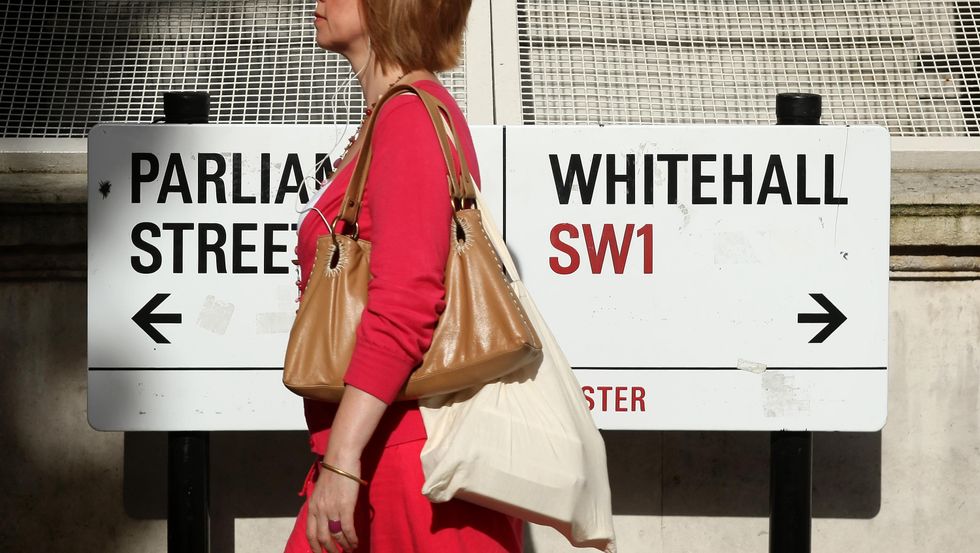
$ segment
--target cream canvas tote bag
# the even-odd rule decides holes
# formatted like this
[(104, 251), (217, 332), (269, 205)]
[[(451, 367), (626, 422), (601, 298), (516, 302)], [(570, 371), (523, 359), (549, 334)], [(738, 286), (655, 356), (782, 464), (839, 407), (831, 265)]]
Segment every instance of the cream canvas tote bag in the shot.
[(483, 386), (419, 401), (428, 439), (420, 456), (426, 479), (422, 491), (433, 503), (458, 498), (559, 530), (574, 546), (591, 547), (611, 553), (615, 550), (610, 494), (604, 442), (589, 412), (579, 384), (567, 360), (518, 275), (513, 261), (478, 191), (477, 200), (484, 214), (485, 228), (510, 279), (512, 289), (519, 298), (542, 343), (544, 355), (540, 365), (524, 368)]

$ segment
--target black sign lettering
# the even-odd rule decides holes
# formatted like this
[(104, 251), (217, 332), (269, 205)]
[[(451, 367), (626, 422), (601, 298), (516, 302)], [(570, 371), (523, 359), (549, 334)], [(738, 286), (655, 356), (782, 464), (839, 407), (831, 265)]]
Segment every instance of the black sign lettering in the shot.
[[(149, 183), (159, 184), (159, 188), (155, 190), (157, 203), (163, 204), (172, 199), (170, 195), (178, 195), (183, 204), (229, 203), (227, 183), (225, 178), (228, 173), (229, 156), (231, 167), (231, 204), (257, 204), (284, 203), (290, 194), (295, 194), (300, 202), (307, 203), (310, 197), (306, 184), (303, 164), (298, 153), (286, 153), (281, 165), (274, 163), (276, 159), (269, 153), (260, 153), (261, 165), (258, 183), (246, 182), (245, 178), (255, 178), (250, 175), (243, 175), (243, 153), (222, 154), (211, 152), (196, 153), (196, 169), (187, 166), (180, 153), (169, 153), (161, 179), (161, 161), (154, 153), (131, 153), (131, 200), (133, 204), (142, 202), (142, 188)], [(318, 152), (315, 156), (317, 163), (324, 162), (316, 168), (316, 179), (323, 180), (329, 169), (329, 156)], [(110, 188), (106, 185), (100, 189), (106, 197)], [(270, 187), (277, 182), (278, 187), (274, 196)], [(192, 188), (196, 188), (196, 195), (192, 195)], [(276, 166), (283, 169), (274, 173)], [(212, 200), (211, 188), (215, 192)], [(255, 188), (257, 192), (247, 193)]]
[[(774, 153), (767, 156), (764, 171), (753, 167), (753, 154), (741, 154), (741, 167), (735, 168), (735, 154), (644, 153), (642, 167), (643, 204), (655, 205), (655, 181), (658, 177), (656, 162), (665, 163), (662, 177), (666, 185), (666, 203), (671, 206), (685, 201), (697, 205), (731, 205), (736, 202), (745, 205), (764, 205), (773, 200), (769, 196), (778, 196), (782, 205), (846, 205), (848, 198), (835, 196), (834, 185), (834, 154), (824, 154), (824, 192), (822, 197), (807, 189), (808, 154), (801, 153), (795, 154), (796, 170), (791, 179), (787, 177), (783, 155)], [(579, 191), (583, 206), (591, 204), (596, 186), (606, 186), (605, 204), (612, 205), (619, 203), (636, 204), (637, 167), (635, 154), (593, 153), (587, 176), (582, 154), (569, 154), (566, 166), (557, 154), (548, 154), (558, 202), (567, 205), (575, 188)], [(717, 192), (713, 193), (708, 185), (721, 183), (721, 202)], [(624, 201), (622, 196), (616, 197), (619, 184), (625, 184), (626, 192)], [(689, 182), (681, 182), (681, 173), (688, 168), (691, 175)], [(741, 184), (741, 197), (736, 201), (736, 184)], [(625, 167), (617, 164), (619, 155), (625, 160)], [(761, 182), (752, 180), (756, 174), (763, 174)], [(605, 183), (597, 183), (600, 173), (605, 177)], [(288, 187), (286, 193), (295, 191), (294, 187)], [(719, 155), (723, 164), (718, 168)], [(689, 168), (681, 165), (690, 162)], [(288, 182), (284, 173), (283, 183)], [(604, 161), (606, 170), (601, 171)]]
[(160, 237), (161, 233), (158, 226), (149, 222), (141, 222), (134, 226), (131, 235), (132, 243), (139, 249), (150, 254), (151, 260), (148, 265), (142, 263), (141, 256), (137, 255), (131, 256), (131, 265), (135, 271), (141, 274), (150, 274), (158, 270), (162, 264), (162, 256), (159, 250), (147, 241), (143, 240), (142, 234), (148, 230), (151, 236), (155, 238)]
[(253, 196), (242, 196), (242, 161), (240, 152), (232, 154), (232, 191), (232, 203), (238, 204), (240, 203), (245, 204), (256, 203), (256, 198)]
[(677, 203), (678, 172), (677, 167), (678, 162), (683, 161), (687, 161), (689, 156), (686, 154), (659, 154), (657, 157), (658, 161), (667, 161), (667, 182), (668, 194), (667, 203), (673, 205)]
[(622, 182), (626, 183), (627, 192), (626, 199), (626, 204), (635, 204), (635, 155), (631, 154), (626, 154), (626, 171), (623, 175), (616, 172), (616, 154), (606, 154), (607, 204), (616, 204), (615, 186), (617, 182)]
[[(275, 202), (279, 204), (283, 203), (286, 193), (298, 193), (300, 201), (304, 203), (309, 201), (308, 193), (305, 186), (303, 186), (303, 174), (298, 154), (294, 153), (290, 153), (287, 157), (284, 165)], [(290, 173), (292, 173), (292, 179), (294, 184), (290, 185)]]
[(836, 197), (834, 194), (834, 154), (825, 154), (825, 184), (824, 203), (830, 205), (846, 205), (849, 200), (845, 197)]
[(650, 205), (654, 203), (653, 196), (654, 172), (654, 154), (644, 154), (643, 158), (644, 164), (643, 168), (644, 178), (644, 204)]
[(271, 178), (271, 157), (269, 153), (264, 153), (261, 155), (260, 176), (260, 202), (264, 204), (268, 204), (270, 200), (270, 190), (271, 186), (270, 182)]
[(549, 155), (556, 190), (560, 204), (568, 204), (573, 184), (577, 181), (582, 203), (587, 205), (591, 203), (595, 185), (601, 160), (601, 154), (593, 154), (588, 180), (586, 179), (580, 154), (571, 154), (567, 170), (563, 176), (558, 157), (555, 153)]
[(183, 246), (184, 242), (183, 237), (184, 230), (191, 230), (195, 227), (193, 223), (163, 223), (162, 229), (173, 231), (173, 272), (179, 274), (183, 272)]
[[(140, 202), (140, 192), (142, 184), (153, 181), (157, 178), (159, 171), (159, 162), (156, 156), (151, 153), (133, 153), (131, 156), (131, 200), (134, 204)], [(143, 172), (143, 162), (148, 162), (149, 166), (146, 172)]]
[(289, 270), (287, 266), (277, 266), (274, 262), (274, 257), (276, 253), (287, 252), (287, 246), (275, 243), (275, 233), (289, 230), (289, 225), (272, 223), (264, 225), (264, 245), (263, 249), (264, 255), (264, 261), (263, 266), (265, 274), (288, 274)]
[(232, 272), (235, 274), (253, 274), (258, 272), (257, 266), (247, 266), (242, 263), (242, 256), (243, 252), (255, 252), (256, 248), (254, 244), (248, 244), (243, 242), (243, 234), (247, 231), (254, 231), (258, 229), (258, 225), (254, 223), (234, 223), (232, 229), (233, 241), (232, 248), (233, 268)]
[(725, 154), (723, 157), (723, 204), (732, 204), (733, 188), (733, 183), (740, 182), (743, 186), (743, 204), (752, 204), (752, 154), (743, 154), (742, 170), (742, 174), (735, 174), (733, 167), (733, 154)]
[[(180, 155), (176, 153), (172, 153), (169, 157), (164, 173), (163, 182), (161, 186), (157, 202), (161, 204), (166, 203), (167, 197), (171, 193), (176, 192), (180, 193), (183, 203), (187, 204), (193, 202), (186, 175)], [(174, 176), (176, 176), (177, 182), (173, 182)]]
[(810, 197), (806, 195), (806, 154), (797, 154), (797, 203), (804, 205), (818, 205), (820, 201), (819, 197)]
[[(790, 195), (786, 178), (780, 156), (774, 154), (770, 156), (759, 195), (758, 203), (761, 205), (766, 203), (768, 196), (775, 193), (779, 194), (784, 205), (792, 204), (792, 199)], [(776, 184), (772, 185), (773, 177), (775, 177)]]
[[(219, 273), (227, 273), (224, 251), (222, 249), (226, 241), (226, 232), (223, 225), (215, 223), (200, 223), (198, 226), (198, 273), (202, 274), (207, 273), (207, 255), (209, 252), (214, 254), (215, 258), (216, 271)], [(209, 232), (214, 232), (216, 237), (213, 242), (209, 241), (207, 237)]]
[[(226, 170), (226, 162), (223, 154), (213, 153), (200, 153), (198, 159), (198, 203), (204, 204), (208, 202), (207, 188), (209, 183), (213, 184), (215, 188), (215, 197), (217, 203), (226, 203), (226, 196), (223, 176)], [(209, 172), (208, 167), (211, 162), (215, 163), (215, 168), (214, 172)]]
[(707, 162), (715, 162), (718, 157), (714, 154), (694, 154), (692, 157), (692, 204), (717, 204), (717, 198), (711, 197), (704, 197), (702, 194), (702, 185), (715, 182), (715, 176), (711, 174), (704, 174), (702, 165)]

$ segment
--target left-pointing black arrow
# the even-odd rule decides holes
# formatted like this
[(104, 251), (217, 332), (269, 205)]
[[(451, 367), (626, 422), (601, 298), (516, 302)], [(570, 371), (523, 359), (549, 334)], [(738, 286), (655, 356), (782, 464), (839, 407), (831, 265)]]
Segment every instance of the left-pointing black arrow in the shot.
[(131, 319), (149, 336), (157, 343), (169, 345), (170, 341), (151, 325), (155, 324), (168, 323), (181, 323), (182, 315), (178, 313), (153, 313), (154, 310), (165, 300), (171, 295), (168, 293), (158, 293), (145, 304)]

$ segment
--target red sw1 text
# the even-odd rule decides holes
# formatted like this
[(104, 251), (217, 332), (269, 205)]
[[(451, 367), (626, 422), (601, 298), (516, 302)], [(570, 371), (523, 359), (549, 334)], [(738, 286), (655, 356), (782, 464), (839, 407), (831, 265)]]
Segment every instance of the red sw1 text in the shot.
[(617, 232), (615, 225), (605, 223), (597, 233), (591, 224), (581, 224), (581, 232), (578, 226), (568, 223), (559, 223), (551, 229), (550, 240), (553, 247), (565, 255), (565, 259), (555, 256), (549, 258), (550, 267), (558, 275), (568, 275), (580, 269), (581, 259), (579, 248), (583, 246), (592, 274), (600, 274), (603, 270), (607, 255), (611, 259), (613, 271), (617, 274), (624, 274), (631, 246), (635, 243), (634, 238), (638, 238), (641, 243), (643, 262), (642, 270), (644, 274), (653, 274), (653, 224), (640, 225), (627, 224), (621, 233)]

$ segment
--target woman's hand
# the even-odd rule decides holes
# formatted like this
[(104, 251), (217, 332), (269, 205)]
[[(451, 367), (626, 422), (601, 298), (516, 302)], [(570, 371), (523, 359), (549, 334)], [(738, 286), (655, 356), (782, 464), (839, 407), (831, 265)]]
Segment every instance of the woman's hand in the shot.
[[(352, 551), (358, 547), (358, 541), (354, 525), (354, 514), (360, 486), (357, 482), (347, 477), (332, 472), (321, 467), (313, 492), (309, 500), (307, 527), (307, 538), (314, 552), (319, 553), (324, 549), (330, 553), (338, 553), (337, 543), (346, 551)], [(360, 461), (333, 461), (330, 464), (360, 477)], [(340, 521), (341, 532), (331, 533), (328, 525), (331, 520)]]
[[(355, 480), (320, 467), (314, 490), (309, 499), (309, 511), (307, 523), (307, 538), (314, 552), (321, 553), (324, 548), (330, 553), (338, 553), (337, 543), (348, 552), (358, 547), (358, 541), (354, 526), (354, 512), (358, 496), (360, 484)], [(353, 386), (347, 386), (332, 425), (324, 462), (361, 478), (361, 454), (377, 426), (387, 406), (383, 401)], [(331, 534), (328, 523), (332, 520), (340, 522), (342, 532)]]

